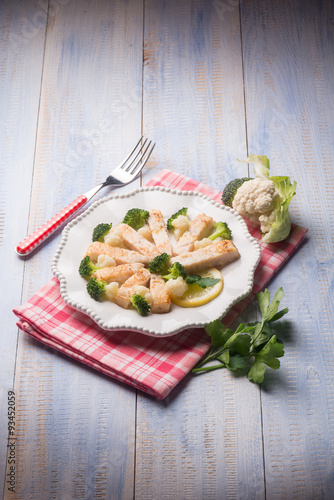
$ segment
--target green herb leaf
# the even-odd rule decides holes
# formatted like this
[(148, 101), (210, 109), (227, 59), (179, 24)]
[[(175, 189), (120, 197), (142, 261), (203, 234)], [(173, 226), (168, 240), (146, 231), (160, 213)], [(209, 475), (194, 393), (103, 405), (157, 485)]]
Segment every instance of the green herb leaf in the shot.
[(214, 285), (220, 281), (220, 279), (213, 278), (209, 277), (202, 277), (198, 275), (191, 274), (187, 276), (186, 281), (189, 284), (196, 284), (203, 288), (206, 288)]
[(272, 302), (270, 304), (270, 294), (268, 290), (263, 291), (265, 292), (260, 292), (256, 295), (259, 305), (262, 316), (264, 322), (271, 321), (273, 320), (277, 313), (279, 305), (284, 296), (283, 288), (282, 290), (281, 286), (277, 291)]
[(229, 329), (224, 326), (219, 319), (206, 325), (205, 328), (206, 333), (211, 337), (211, 350), (213, 351), (220, 347), (222, 347), (233, 333), (233, 330)]
[(266, 365), (275, 370), (280, 367), (280, 362), (278, 358), (284, 355), (284, 345), (278, 342), (277, 341), (276, 335), (273, 335), (263, 348), (255, 355), (255, 361), (248, 373), (248, 378), (254, 382), (258, 383), (262, 382), (264, 378), (264, 374), (266, 370)]
[(241, 334), (237, 332), (230, 336), (230, 337), (227, 341), (224, 346), (225, 350), (227, 348), (232, 349), (238, 353), (243, 356), (245, 356), (249, 355), (250, 348), (251, 344), (251, 339), (249, 335), (245, 334)]
[(257, 348), (269, 340), (273, 333), (272, 329), (265, 323), (266, 324), (259, 323), (257, 327), (255, 328), (253, 336), (253, 349)]
[[(276, 321), (282, 317), (286, 314), (287, 314), (289, 310), (288, 308), (285, 308), (280, 311), (279, 311), (271, 318), (270, 322), (272, 322)], [(268, 321), (269, 323), (269, 320)]]
[[(261, 321), (246, 324), (242, 323), (237, 327), (235, 331), (227, 327), (219, 320), (212, 321), (205, 326), (205, 330), (207, 334), (211, 339), (211, 343), (209, 354), (200, 361), (197, 366), (193, 369), (193, 373), (197, 373), (214, 370), (225, 367), (233, 371), (238, 370), (246, 370), (248, 379), (256, 383), (261, 383), (264, 379), (264, 377), (267, 367), (277, 370), (280, 366), (279, 358), (284, 355), (284, 347), (282, 343), (278, 341), (271, 324), (279, 319), (288, 312), (287, 308), (278, 311), (279, 305), (284, 296), (283, 289), (279, 288), (276, 293), (272, 302), (270, 302), (270, 294), (268, 290), (256, 294), (260, 310), (262, 317)], [(212, 364), (211, 361), (218, 361), (218, 364)], [(206, 366), (209, 362), (210, 366)]]
[(236, 353), (236, 354), (230, 356), (228, 367), (231, 371), (244, 370), (248, 368), (249, 364), (248, 359), (240, 354)]
[(262, 292), (260, 292), (256, 294), (256, 298), (258, 302), (260, 310), (261, 313), (263, 318), (264, 318), (270, 302), (270, 292), (266, 289)]
[(228, 365), (230, 360), (230, 354), (229, 350), (226, 350), (220, 355), (215, 359), (217, 359), (223, 363), (223, 364)]

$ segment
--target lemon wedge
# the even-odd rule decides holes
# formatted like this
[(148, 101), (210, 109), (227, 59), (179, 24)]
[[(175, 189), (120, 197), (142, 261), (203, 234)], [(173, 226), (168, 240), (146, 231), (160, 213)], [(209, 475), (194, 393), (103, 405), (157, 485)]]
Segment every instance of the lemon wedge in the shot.
[(213, 285), (207, 288), (203, 288), (196, 284), (188, 285), (187, 291), (180, 297), (178, 297), (171, 295), (172, 302), (179, 306), (184, 307), (197, 307), (205, 304), (212, 300), (219, 295), (223, 288), (223, 279), (220, 271), (215, 268), (211, 268), (198, 274), (203, 277), (210, 277), (215, 279), (219, 279), (220, 281)]

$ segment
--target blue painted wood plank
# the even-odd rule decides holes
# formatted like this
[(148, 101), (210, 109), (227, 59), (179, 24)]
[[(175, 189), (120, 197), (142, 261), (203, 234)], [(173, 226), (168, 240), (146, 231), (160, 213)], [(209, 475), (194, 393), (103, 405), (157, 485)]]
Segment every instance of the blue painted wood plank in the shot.
[(333, 241), (333, 154), (334, 138), (332, 133), (334, 88), (332, 75), (334, 67), (333, 46), (333, 4), (326, 2), (248, 2), (242, 3), (242, 18), (248, 141), (250, 153), (267, 154), (272, 161), (272, 174), (288, 174), (298, 182), (297, 195), (292, 203), (291, 212), (294, 221), (309, 228), (307, 242), (272, 282), (271, 291), (282, 285), (286, 294), (284, 305), (289, 307), (288, 324), (280, 333), (286, 344), (286, 351), (279, 377), (270, 375), (262, 393), (266, 489), (268, 498), (332, 498), (334, 494), (333, 471), (334, 462), (333, 389)]
[(194, 3), (183, 0), (170, 2), (150, 1), (146, 3), (144, 59), (144, 105), (143, 126), (148, 135), (155, 137), (157, 144), (155, 155), (156, 163), (146, 177), (152, 176), (158, 169), (169, 168), (222, 189), (229, 180), (243, 174), (248, 168), (237, 161), (246, 157), (245, 111), (244, 104), (239, 13), (238, 9), (234, 9), (221, 19), (216, 2), (199, 1)]
[[(1, 2), (3, 64), (0, 68), (4, 120), (0, 124), (3, 190), (1, 201), (5, 218), (0, 219), (1, 252), (8, 265), (3, 276), (15, 280), (3, 312), (3, 352), (1, 374), (1, 411), (7, 409), (8, 381), (13, 379), (17, 333), (11, 308), (30, 296), (51, 277), (50, 264), (60, 238), (60, 231), (24, 263), (12, 251), (19, 239), (73, 199), (100, 181), (120, 161), (142, 130), (158, 142), (153, 159), (143, 177), (144, 183), (162, 168), (171, 168), (219, 188), (235, 176), (244, 175), (246, 167), (235, 161), (249, 153), (268, 154), (274, 174), (286, 173), (298, 181), (298, 193), (291, 206), (292, 220), (309, 228), (307, 241), (270, 284), (271, 292), (283, 285), (286, 294), (283, 305), (289, 307), (288, 321), (278, 330), (287, 347), (280, 371), (269, 373), (261, 389), (222, 370), (198, 377), (187, 377), (166, 401), (159, 402), (136, 392), (42, 346), (25, 335), (19, 336), (15, 377), (18, 475), (16, 496), (5, 492), (5, 498), (167, 498), (333, 498), (333, 299), (333, 133), (333, 7), (329, 2), (249, 1), (240, 3), (232, 1), (151, 1), (139, 2), (58, 0), (50, 3), (47, 17), (44, 3)], [(5, 456), (2, 446), (0, 487), (4, 486)], [(6, 414), (1, 414), (1, 443), (6, 437)], [(255, 316), (252, 307), (240, 318), (247, 321)], [(13, 208), (20, 199), (20, 211)]]
[[(62, 1), (48, 19), (37, 131), (33, 181), (30, 206), (29, 230), (36, 228), (75, 198), (105, 178), (133, 147), (141, 135), (141, 96), (142, 68), (142, 21), (143, 7), (141, 2)], [(41, 346), (24, 334), (19, 335), (15, 385), (17, 396), (17, 496), (28, 498), (132, 498), (133, 494), (136, 391), (84, 367)], [(51, 263), (61, 236), (60, 230), (26, 261), (22, 303), (51, 278)], [(141, 183), (137, 180), (123, 191), (133, 189)], [(106, 189), (98, 195), (104, 196), (111, 192)]]
[(6, 284), (6, 290), (2, 289), (1, 314), (2, 329), (1, 334), (2, 343), (1, 354), (0, 385), (0, 491), (2, 492), (12, 485), (7, 482), (6, 471), (8, 452), (8, 408), (7, 393), (13, 390), (17, 340), (17, 329), (12, 311), (21, 298), (24, 267), (24, 262), (18, 258), (14, 251), (21, 234), (25, 233), (28, 225), (29, 205), (35, 148), (35, 140), (37, 125), (46, 22), (42, 18), (38, 20), (30, 15), (38, 10), (37, 2), (31, 1), (29, 6), (16, 1), (2, 1), (0, 7), (1, 38), (0, 47), (0, 93), (1, 109), (0, 132), (0, 250), (2, 266), (2, 285)]
[[(206, 182), (214, 188), (222, 188), (230, 179), (247, 173), (247, 167), (236, 160), (247, 157), (239, 9), (233, 9), (224, 16), (220, 16), (215, 2), (169, 2), (149, 1), (145, 8), (144, 83), (144, 103), (143, 116), (144, 130), (157, 139), (156, 164), (152, 164), (147, 178), (164, 167)], [(136, 499), (180, 498), (184, 499), (205, 498), (264, 498), (264, 483), (260, 396), (259, 389), (247, 380), (241, 382), (222, 369), (196, 378), (189, 376), (164, 403), (157, 402), (138, 394), (136, 470)]]

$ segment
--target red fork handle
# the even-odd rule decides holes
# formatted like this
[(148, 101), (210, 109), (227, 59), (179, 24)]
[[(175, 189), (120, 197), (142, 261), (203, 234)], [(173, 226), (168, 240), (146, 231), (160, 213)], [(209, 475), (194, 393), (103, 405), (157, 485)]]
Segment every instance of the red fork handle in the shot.
[(88, 201), (86, 195), (81, 195), (63, 209), (56, 215), (38, 229), (34, 231), (31, 235), (27, 236), (16, 248), (16, 252), (20, 255), (24, 256), (29, 254), (51, 235), (81, 207)]

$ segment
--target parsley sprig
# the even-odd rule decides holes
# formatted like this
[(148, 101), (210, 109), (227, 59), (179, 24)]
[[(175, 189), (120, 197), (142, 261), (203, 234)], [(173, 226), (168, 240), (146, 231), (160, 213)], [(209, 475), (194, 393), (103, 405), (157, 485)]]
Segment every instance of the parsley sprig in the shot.
[(287, 308), (278, 311), (279, 305), (285, 295), (281, 286), (277, 291), (271, 303), (268, 289), (256, 294), (257, 299), (262, 318), (261, 321), (245, 324), (240, 324), (235, 331), (227, 327), (218, 319), (206, 325), (205, 331), (211, 338), (211, 345), (208, 355), (199, 362), (192, 372), (199, 373), (219, 369), (225, 367), (233, 371), (242, 370), (247, 371), (247, 378), (256, 383), (263, 383), (266, 368), (269, 367), (275, 370), (281, 366), (278, 358), (284, 356), (284, 345), (277, 338), (272, 328), (271, 324), (281, 318), (288, 312)]

